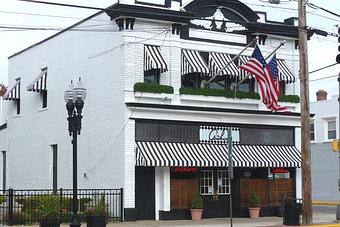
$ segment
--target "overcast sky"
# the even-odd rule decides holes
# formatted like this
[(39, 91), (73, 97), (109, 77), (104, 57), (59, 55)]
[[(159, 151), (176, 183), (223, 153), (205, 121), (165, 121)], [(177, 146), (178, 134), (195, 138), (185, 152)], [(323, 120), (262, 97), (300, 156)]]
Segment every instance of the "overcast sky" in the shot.
[[(0, 26), (15, 26), (42, 27), (46, 28), (50, 27), (62, 29), (96, 12), (92, 10), (55, 6), (10, 0), (0, 0)], [(8, 74), (7, 57), (57, 32), (55, 31), (10, 31), (10, 29), (0, 29), (0, 83), (8, 84), (7, 78)], [(335, 57), (338, 53), (337, 49), (338, 45), (336, 37), (330, 37), (314, 36), (309, 42), (309, 71), (311, 71), (335, 63)], [(277, 21), (282, 21), (286, 18), (291, 17), (297, 17), (297, 1), (282, 0), (280, 5), (266, 4), (264, 0), (241, 0), (254, 10), (267, 12), (267, 19)], [(315, 99), (315, 92), (319, 89), (325, 89), (330, 95), (334, 95), (338, 93), (338, 86), (336, 77), (328, 79), (313, 81), (315, 79), (337, 75), (340, 71), (340, 66), (338, 65), (310, 75), (310, 88), (311, 100)], [(325, 12), (319, 9), (313, 9), (307, 6), (307, 22), (308, 26), (321, 29), (330, 32), (337, 33), (337, 29), (335, 25), (340, 24), (340, 18)], [(44, 0), (46, 1), (100, 7), (106, 7), (115, 4), (116, 0)], [(340, 0), (309, 0), (309, 2), (332, 11), (340, 15), (340, 4), (334, 4)], [(284, 8), (290, 8), (296, 10), (282, 9)], [(183, 0), (184, 5), (187, 1)]]

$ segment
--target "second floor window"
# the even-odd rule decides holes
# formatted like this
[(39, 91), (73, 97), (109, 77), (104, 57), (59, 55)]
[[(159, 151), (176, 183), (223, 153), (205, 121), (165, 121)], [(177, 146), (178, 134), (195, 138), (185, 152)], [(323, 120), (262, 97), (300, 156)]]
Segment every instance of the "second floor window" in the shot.
[(314, 126), (314, 122), (311, 122), (310, 125), (310, 140), (313, 141), (315, 140), (315, 135)]
[(144, 83), (155, 84), (160, 84), (160, 70), (158, 69), (150, 69), (152, 70), (144, 71)]
[(337, 138), (336, 137), (336, 121), (335, 119), (333, 120), (327, 121), (327, 138), (328, 140), (333, 139)]

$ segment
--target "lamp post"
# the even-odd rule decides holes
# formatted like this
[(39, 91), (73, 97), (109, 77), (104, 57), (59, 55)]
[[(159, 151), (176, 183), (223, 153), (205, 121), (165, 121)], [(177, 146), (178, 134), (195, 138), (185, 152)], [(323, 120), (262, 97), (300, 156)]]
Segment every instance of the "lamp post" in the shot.
[(76, 87), (74, 87), (72, 81), (68, 89), (64, 92), (64, 97), (66, 104), (66, 108), (68, 112), (68, 127), (69, 135), (72, 136), (73, 154), (73, 188), (72, 211), (72, 219), (69, 227), (80, 227), (80, 222), (78, 219), (78, 215), (77, 186), (77, 135), (80, 135), (81, 128), (82, 110), (84, 105), (84, 101), (86, 98), (86, 94), (87, 94), (86, 90), (82, 85), (81, 79), (80, 77)]

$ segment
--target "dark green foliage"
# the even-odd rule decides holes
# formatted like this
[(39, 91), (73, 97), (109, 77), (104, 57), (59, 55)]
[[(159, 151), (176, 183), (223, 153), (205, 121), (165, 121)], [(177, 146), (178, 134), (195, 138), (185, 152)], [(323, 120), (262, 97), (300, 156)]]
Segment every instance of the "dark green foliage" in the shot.
[[(229, 98), (234, 98), (235, 96), (235, 91), (217, 89), (203, 88), (191, 88), (181, 87), (180, 90), (180, 94), (200, 95), (209, 96), (219, 96)], [(258, 93), (254, 92), (247, 92), (237, 91), (236, 94), (236, 98), (243, 99), (247, 99), (245, 98), (252, 99), (260, 99), (260, 95)]]
[(92, 215), (102, 215), (107, 216), (107, 205), (105, 201), (105, 195), (101, 195), (99, 199), (100, 200), (95, 200), (91, 202), (93, 203), (88, 204), (88, 208), (85, 210), (85, 214), (89, 216)]
[(0, 204), (6, 201), (6, 197), (5, 196), (1, 196), (0, 194)]
[(191, 208), (196, 209), (203, 209), (203, 200), (201, 195), (199, 191), (197, 191), (194, 196), (191, 202)]
[(278, 100), (278, 101), (283, 102), (298, 103), (300, 102), (300, 99), (298, 95), (281, 95)]
[(37, 211), (40, 218), (56, 218), (60, 217), (60, 214), (62, 206), (60, 200), (61, 199), (57, 196), (48, 196), (50, 197), (45, 196), (40, 198), (37, 209)]
[(173, 94), (174, 92), (174, 90), (172, 86), (162, 85), (155, 84), (141, 83), (136, 83), (134, 86), (134, 92), (141, 92), (158, 93), (164, 93)]
[(249, 197), (248, 200), (248, 207), (259, 207), (260, 201), (259, 203), (259, 199), (257, 193), (253, 191)]

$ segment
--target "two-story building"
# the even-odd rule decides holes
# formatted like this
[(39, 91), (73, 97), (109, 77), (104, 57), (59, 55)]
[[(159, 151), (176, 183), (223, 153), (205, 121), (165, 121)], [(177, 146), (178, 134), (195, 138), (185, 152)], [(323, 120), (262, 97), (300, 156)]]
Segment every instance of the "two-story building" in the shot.
[[(228, 198), (233, 194), (233, 211), (236, 216), (247, 216), (247, 198), (253, 190), (259, 194), (263, 215), (274, 215), (283, 197), (301, 197), (300, 116), (298, 98), (299, 93), (298, 68), (298, 31), (295, 18), (290, 18), (282, 22), (267, 21), (265, 13), (253, 11), (246, 5), (236, 0), (213, 1), (195, 0), (186, 5), (177, 0), (166, 0), (157, 2), (124, 0), (40, 42), (9, 57), (9, 88), (4, 97), (4, 123), (0, 128), (0, 148), (4, 165), (1, 175), (4, 187), (23, 188), (47, 188), (72, 187), (72, 156), (70, 140), (67, 129), (67, 113), (63, 99), (63, 94), (71, 80), (76, 80), (80, 75), (88, 93), (83, 112), (83, 128), (78, 140), (78, 184), (80, 188), (124, 188), (124, 220), (149, 219), (171, 219), (188, 218), (191, 198), (197, 190), (202, 194), (204, 202), (204, 217), (226, 217), (229, 209)], [(288, 106), (290, 113), (270, 112), (260, 100), (258, 84), (252, 76), (239, 70), (238, 66), (250, 58), (254, 45), (245, 50), (240, 57), (234, 58), (258, 35), (258, 45), (266, 58), (285, 39), (285, 44), (277, 52), (282, 94), (280, 105)], [(230, 186), (228, 180), (228, 152), (226, 140), (226, 129), (232, 127), (234, 177)], [(207, 87), (206, 82), (218, 71), (222, 72)]]

